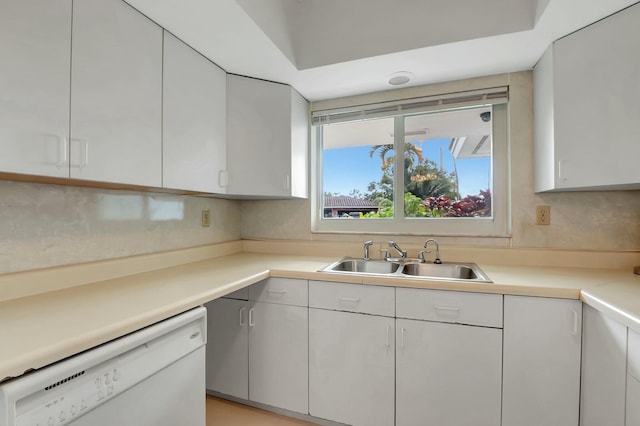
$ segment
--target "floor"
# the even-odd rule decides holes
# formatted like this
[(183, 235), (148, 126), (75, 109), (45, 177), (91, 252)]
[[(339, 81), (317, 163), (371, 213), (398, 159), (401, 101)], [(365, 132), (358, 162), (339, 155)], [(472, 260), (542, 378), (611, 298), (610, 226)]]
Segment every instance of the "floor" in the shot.
[(313, 423), (295, 419), (255, 408), (213, 397), (207, 395), (206, 404), (206, 426), (290, 426), (313, 425)]

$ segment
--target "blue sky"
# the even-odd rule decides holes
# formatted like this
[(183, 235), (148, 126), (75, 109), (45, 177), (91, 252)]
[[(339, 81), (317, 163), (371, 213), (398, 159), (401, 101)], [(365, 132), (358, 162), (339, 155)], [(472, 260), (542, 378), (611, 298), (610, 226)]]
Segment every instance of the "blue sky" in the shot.
[[(323, 151), (323, 162), (324, 166), (323, 175), (324, 184), (323, 191), (348, 195), (352, 189), (358, 189), (364, 194), (370, 181), (379, 181), (382, 174), (380, 157), (376, 151), (373, 158), (369, 157), (370, 146), (335, 149), (327, 149)], [(490, 157), (473, 159), (461, 159), (457, 161), (461, 196), (474, 195), (489, 187)], [(448, 171), (453, 171), (453, 156), (448, 152), (449, 139), (441, 139), (421, 142), (417, 143), (422, 147), (424, 156), (438, 163), (440, 162), (440, 150), (442, 147), (443, 167)]]

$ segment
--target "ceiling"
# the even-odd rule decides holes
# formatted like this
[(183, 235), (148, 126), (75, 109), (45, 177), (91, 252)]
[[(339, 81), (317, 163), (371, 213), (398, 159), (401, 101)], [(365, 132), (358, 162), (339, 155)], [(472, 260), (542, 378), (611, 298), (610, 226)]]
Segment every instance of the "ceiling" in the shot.
[(189, 44), (228, 72), (290, 84), (311, 101), (393, 89), (388, 83), (389, 76), (399, 71), (408, 72), (413, 78), (404, 87), (531, 69), (552, 41), (637, 2), (633, 0), (452, 0), (445, 1), (430, 0), (125, 0), (130, 4)]

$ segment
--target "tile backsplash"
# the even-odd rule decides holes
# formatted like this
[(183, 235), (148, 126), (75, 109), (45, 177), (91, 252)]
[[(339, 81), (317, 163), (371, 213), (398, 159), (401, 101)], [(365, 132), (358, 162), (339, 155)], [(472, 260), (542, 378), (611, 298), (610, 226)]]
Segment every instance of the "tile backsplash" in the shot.
[[(240, 239), (240, 205), (237, 201), (191, 196), (129, 191), (100, 189), (5, 181), (0, 181), (0, 274), (18, 271), (176, 249)], [(201, 213), (205, 208), (210, 210), (211, 226), (206, 228), (201, 227)]]

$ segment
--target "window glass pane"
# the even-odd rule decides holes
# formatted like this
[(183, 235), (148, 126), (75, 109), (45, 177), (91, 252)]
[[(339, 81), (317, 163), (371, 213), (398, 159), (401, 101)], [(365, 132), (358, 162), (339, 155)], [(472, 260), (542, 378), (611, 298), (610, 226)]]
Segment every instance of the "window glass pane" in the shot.
[(323, 152), (322, 157), (323, 218), (352, 219), (376, 219), (393, 217), (394, 159), (393, 136), (394, 118), (379, 119), (341, 123), (323, 126), (322, 133)]
[(403, 167), (404, 209), (405, 217), (421, 218), (492, 217), (491, 197), (492, 189), (492, 140), (491, 107), (484, 107), (409, 116), (405, 117), (404, 163)]

